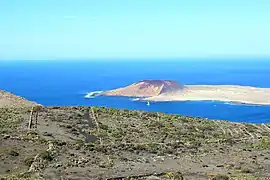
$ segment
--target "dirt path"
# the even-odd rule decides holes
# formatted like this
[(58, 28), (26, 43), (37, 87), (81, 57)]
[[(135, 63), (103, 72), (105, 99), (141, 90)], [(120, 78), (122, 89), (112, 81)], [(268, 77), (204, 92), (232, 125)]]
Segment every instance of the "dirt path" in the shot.
[(27, 129), (27, 124), (31, 108), (21, 109), (0, 109), (1, 120), (0, 153), (0, 174), (5, 177), (29, 177), (33, 179), (106, 179), (168, 179), (205, 180), (217, 178), (246, 179), (265, 179), (270, 176), (270, 145), (269, 124), (259, 125), (235, 123), (224, 121), (212, 121), (204, 119), (178, 116), (159, 113), (148, 113), (142, 112), (91, 107), (47, 107), (40, 110), (37, 129)]

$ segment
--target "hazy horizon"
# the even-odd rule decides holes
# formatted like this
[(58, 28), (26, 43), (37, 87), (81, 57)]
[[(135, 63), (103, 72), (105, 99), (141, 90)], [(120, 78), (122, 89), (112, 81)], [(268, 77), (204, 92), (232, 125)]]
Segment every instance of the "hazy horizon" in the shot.
[(264, 0), (253, 1), (249, 0), (209, 1), (192, 0), (183, 2), (176, 0), (157, 1), (151, 0), (123, 1), (125, 0), (105, 1), (84, 0), (70, 1), (58, 0), (34, 1), (28, 0), (22, 1), (18, 0), (0, 1), (0, 60), (49, 60), (72, 59), (158, 59), (166, 58), (175, 59), (232, 58), (242, 59), (247, 58), (265, 58), (270, 57), (270, 24), (268, 18), (270, 14), (270, 1)]
[(7, 59), (1, 59), (0, 57), (0, 61), (5, 62), (15, 62), (22, 61), (24, 62), (29, 61), (50, 62), (54, 61), (67, 62), (73, 62), (71, 61), (82, 62), (88, 61), (95, 62), (174, 62), (195, 61), (209, 61), (213, 62), (214, 61), (220, 62), (224, 61), (229, 62), (252, 62), (256, 61), (257, 62), (261, 62), (265, 61), (270, 62), (270, 55), (268, 56), (215, 56), (203, 57), (205, 56), (197, 57), (177, 57), (173, 58), (169, 57), (107, 57), (103, 58), (99, 57), (100, 58), (50, 58), (52, 59), (46, 58), (48, 59), (42, 58), (29, 58)]

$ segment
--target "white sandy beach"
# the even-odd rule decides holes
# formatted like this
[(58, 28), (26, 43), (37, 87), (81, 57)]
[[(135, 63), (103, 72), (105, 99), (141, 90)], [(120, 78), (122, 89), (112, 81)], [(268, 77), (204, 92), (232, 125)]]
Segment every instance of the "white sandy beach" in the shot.
[(270, 88), (259, 88), (247, 86), (227, 85), (186, 85), (184, 90), (178, 92), (172, 93), (163, 94), (155, 96), (144, 98), (144, 100), (151, 101), (201, 101), (205, 100), (222, 101), (236, 102), (249, 104), (253, 104), (270, 105)]

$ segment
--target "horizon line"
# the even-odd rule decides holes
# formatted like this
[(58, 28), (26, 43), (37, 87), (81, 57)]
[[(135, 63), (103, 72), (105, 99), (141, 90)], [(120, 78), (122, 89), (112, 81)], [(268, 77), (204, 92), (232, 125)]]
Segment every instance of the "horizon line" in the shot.
[(122, 60), (127, 61), (134, 60), (138, 61), (142, 60), (146, 61), (151, 60), (175, 60), (179, 61), (192, 60), (270, 60), (270, 55), (268, 56), (252, 56), (248, 55), (250, 56), (211, 56), (191, 57), (96, 57), (74, 58), (25, 58), (0, 58), (0, 62), (3, 61), (105, 61), (124, 61)]

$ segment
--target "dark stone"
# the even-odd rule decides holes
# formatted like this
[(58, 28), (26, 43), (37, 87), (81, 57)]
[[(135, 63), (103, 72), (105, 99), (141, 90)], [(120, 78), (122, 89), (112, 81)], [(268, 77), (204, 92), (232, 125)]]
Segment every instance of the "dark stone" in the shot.
[(11, 150), (9, 153), (9, 155), (14, 156), (19, 156), (19, 153), (14, 150)]

